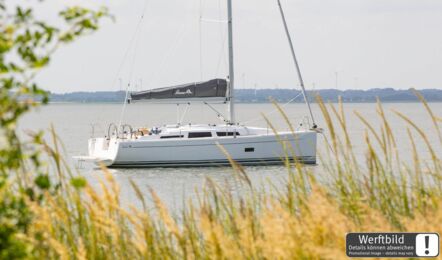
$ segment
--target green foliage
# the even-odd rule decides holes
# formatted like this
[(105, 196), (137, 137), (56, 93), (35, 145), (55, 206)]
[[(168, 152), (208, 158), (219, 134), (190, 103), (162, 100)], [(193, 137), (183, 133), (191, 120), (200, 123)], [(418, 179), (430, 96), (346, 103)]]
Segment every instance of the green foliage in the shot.
[(74, 188), (79, 189), (86, 187), (87, 183), (86, 179), (82, 177), (74, 177), (76, 178), (72, 178), (70, 182), (71, 182), (71, 184)]
[[(97, 31), (100, 19), (108, 15), (106, 8), (95, 11), (79, 7), (70, 7), (58, 14), (64, 22), (58, 25), (49, 24), (45, 20), (35, 17), (33, 10), (19, 6), (12, 7), (13, 3), (6, 5), (4, 0), (0, 0), (0, 185), (0, 259), (8, 259), (24, 257), (27, 252), (26, 245), (17, 238), (17, 234), (25, 231), (31, 217), (24, 202), (27, 199), (42, 199), (41, 193), (51, 188), (50, 178), (44, 174), (37, 174), (33, 182), (26, 174), (30, 172), (41, 172), (40, 151), (24, 149), (25, 145), (34, 144), (41, 144), (41, 133), (36, 133), (31, 140), (20, 140), (16, 132), (16, 127), (18, 119), (31, 109), (42, 104), (48, 103), (48, 93), (36, 85), (34, 81), (37, 72), (48, 65), (53, 54), (62, 44), (75, 41), (79, 37)], [(8, 183), (18, 184), (17, 187)], [(14, 178), (17, 182), (11, 182)]]
[(23, 241), (17, 237), (17, 233), (26, 231), (31, 219), (31, 215), (23, 197), (11, 193), (5, 189), (5, 185), (0, 186), (0, 259), (16, 259), (25, 257), (28, 251), (28, 245)]
[(47, 190), (49, 189), (51, 185), (50, 180), (48, 175), (44, 174), (39, 174), (35, 179), (35, 183), (37, 186), (38, 187), (43, 190)]

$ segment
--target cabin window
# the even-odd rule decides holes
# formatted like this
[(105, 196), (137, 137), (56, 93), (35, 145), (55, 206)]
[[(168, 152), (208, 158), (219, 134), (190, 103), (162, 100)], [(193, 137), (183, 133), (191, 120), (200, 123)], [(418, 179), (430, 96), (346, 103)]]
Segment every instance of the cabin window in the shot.
[(253, 148), (245, 148), (245, 152), (254, 152), (255, 149)]
[(234, 136), (240, 136), (240, 133), (238, 132), (217, 132), (217, 136), (219, 137)]
[(188, 138), (197, 138), (212, 137), (212, 133), (210, 132), (190, 132), (188, 136)]
[(161, 136), (160, 139), (171, 139), (182, 138), (185, 136), (181, 135), (172, 135), (170, 136)]

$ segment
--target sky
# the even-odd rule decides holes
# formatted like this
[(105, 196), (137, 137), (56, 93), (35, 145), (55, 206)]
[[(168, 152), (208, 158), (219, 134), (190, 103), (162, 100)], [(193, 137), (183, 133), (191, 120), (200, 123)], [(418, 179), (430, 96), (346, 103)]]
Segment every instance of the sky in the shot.
[[(93, 8), (107, 6), (116, 19), (103, 21), (99, 31), (57, 51), (53, 58), (50, 66), (38, 75), (37, 80), (43, 88), (58, 93), (81, 91), (110, 91), (125, 89), (128, 85), (131, 90), (149, 89), (227, 76), (227, 49), (226, 0), (48, 0), (36, 6), (37, 16), (57, 23), (56, 11), (70, 5), (78, 5)], [(442, 1), (438, 0), (282, 0), (288, 23), (307, 89), (362, 89), (392, 87), (398, 89), (407, 89), (413, 87), (418, 89), (431, 88), (442, 89)], [(297, 76), (279, 12), (276, 0), (233, 0), (234, 45), (236, 88), (299, 88)]]

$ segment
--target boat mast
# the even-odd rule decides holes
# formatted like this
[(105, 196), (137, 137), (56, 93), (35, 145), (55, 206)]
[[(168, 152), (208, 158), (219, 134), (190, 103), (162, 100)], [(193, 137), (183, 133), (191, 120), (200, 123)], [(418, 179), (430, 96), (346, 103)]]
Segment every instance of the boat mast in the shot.
[(311, 106), (309, 100), (308, 100), (305, 88), (303, 79), (301, 73), (301, 72), (294, 49), (292, 41), (287, 24), (282, 6), (280, 0), (277, 0), (279, 7), (285, 30), (289, 43), (296, 68), (300, 84), (302, 89), (302, 93), (306, 104), (307, 104), (310, 114), (312, 121), (314, 130), (316, 128), (317, 128), (311, 108)]
[(232, 0), (227, 0), (228, 18), (228, 37), (229, 51), (228, 49), (229, 57), (229, 92), (228, 103), (229, 119), (229, 123), (233, 125), (234, 124), (236, 123), (235, 117), (234, 96), (234, 64), (233, 41), (233, 32), (232, 15), (233, 17), (232, 10)]

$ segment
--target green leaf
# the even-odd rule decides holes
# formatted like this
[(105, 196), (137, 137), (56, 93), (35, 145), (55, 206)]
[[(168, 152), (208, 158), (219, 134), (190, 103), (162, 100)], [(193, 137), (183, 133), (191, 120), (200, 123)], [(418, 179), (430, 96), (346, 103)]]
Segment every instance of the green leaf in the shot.
[(35, 183), (40, 189), (45, 190), (49, 189), (51, 185), (50, 180), (48, 175), (44, 174), (39, 174), (35, 179)]
[(72, 178), (70, 182), (71, 182), (71, 185), (77, 189), (80, 189), (86, 187), (87, 182), (85, 178), (81, 177), (74, 177), (76, 178)]
[(50, 60), (47, 56), (40, 59), (35, 62), (34, 63), (32, 67), (36, 69), (41, 68), (45, 66), (49, 63)]

